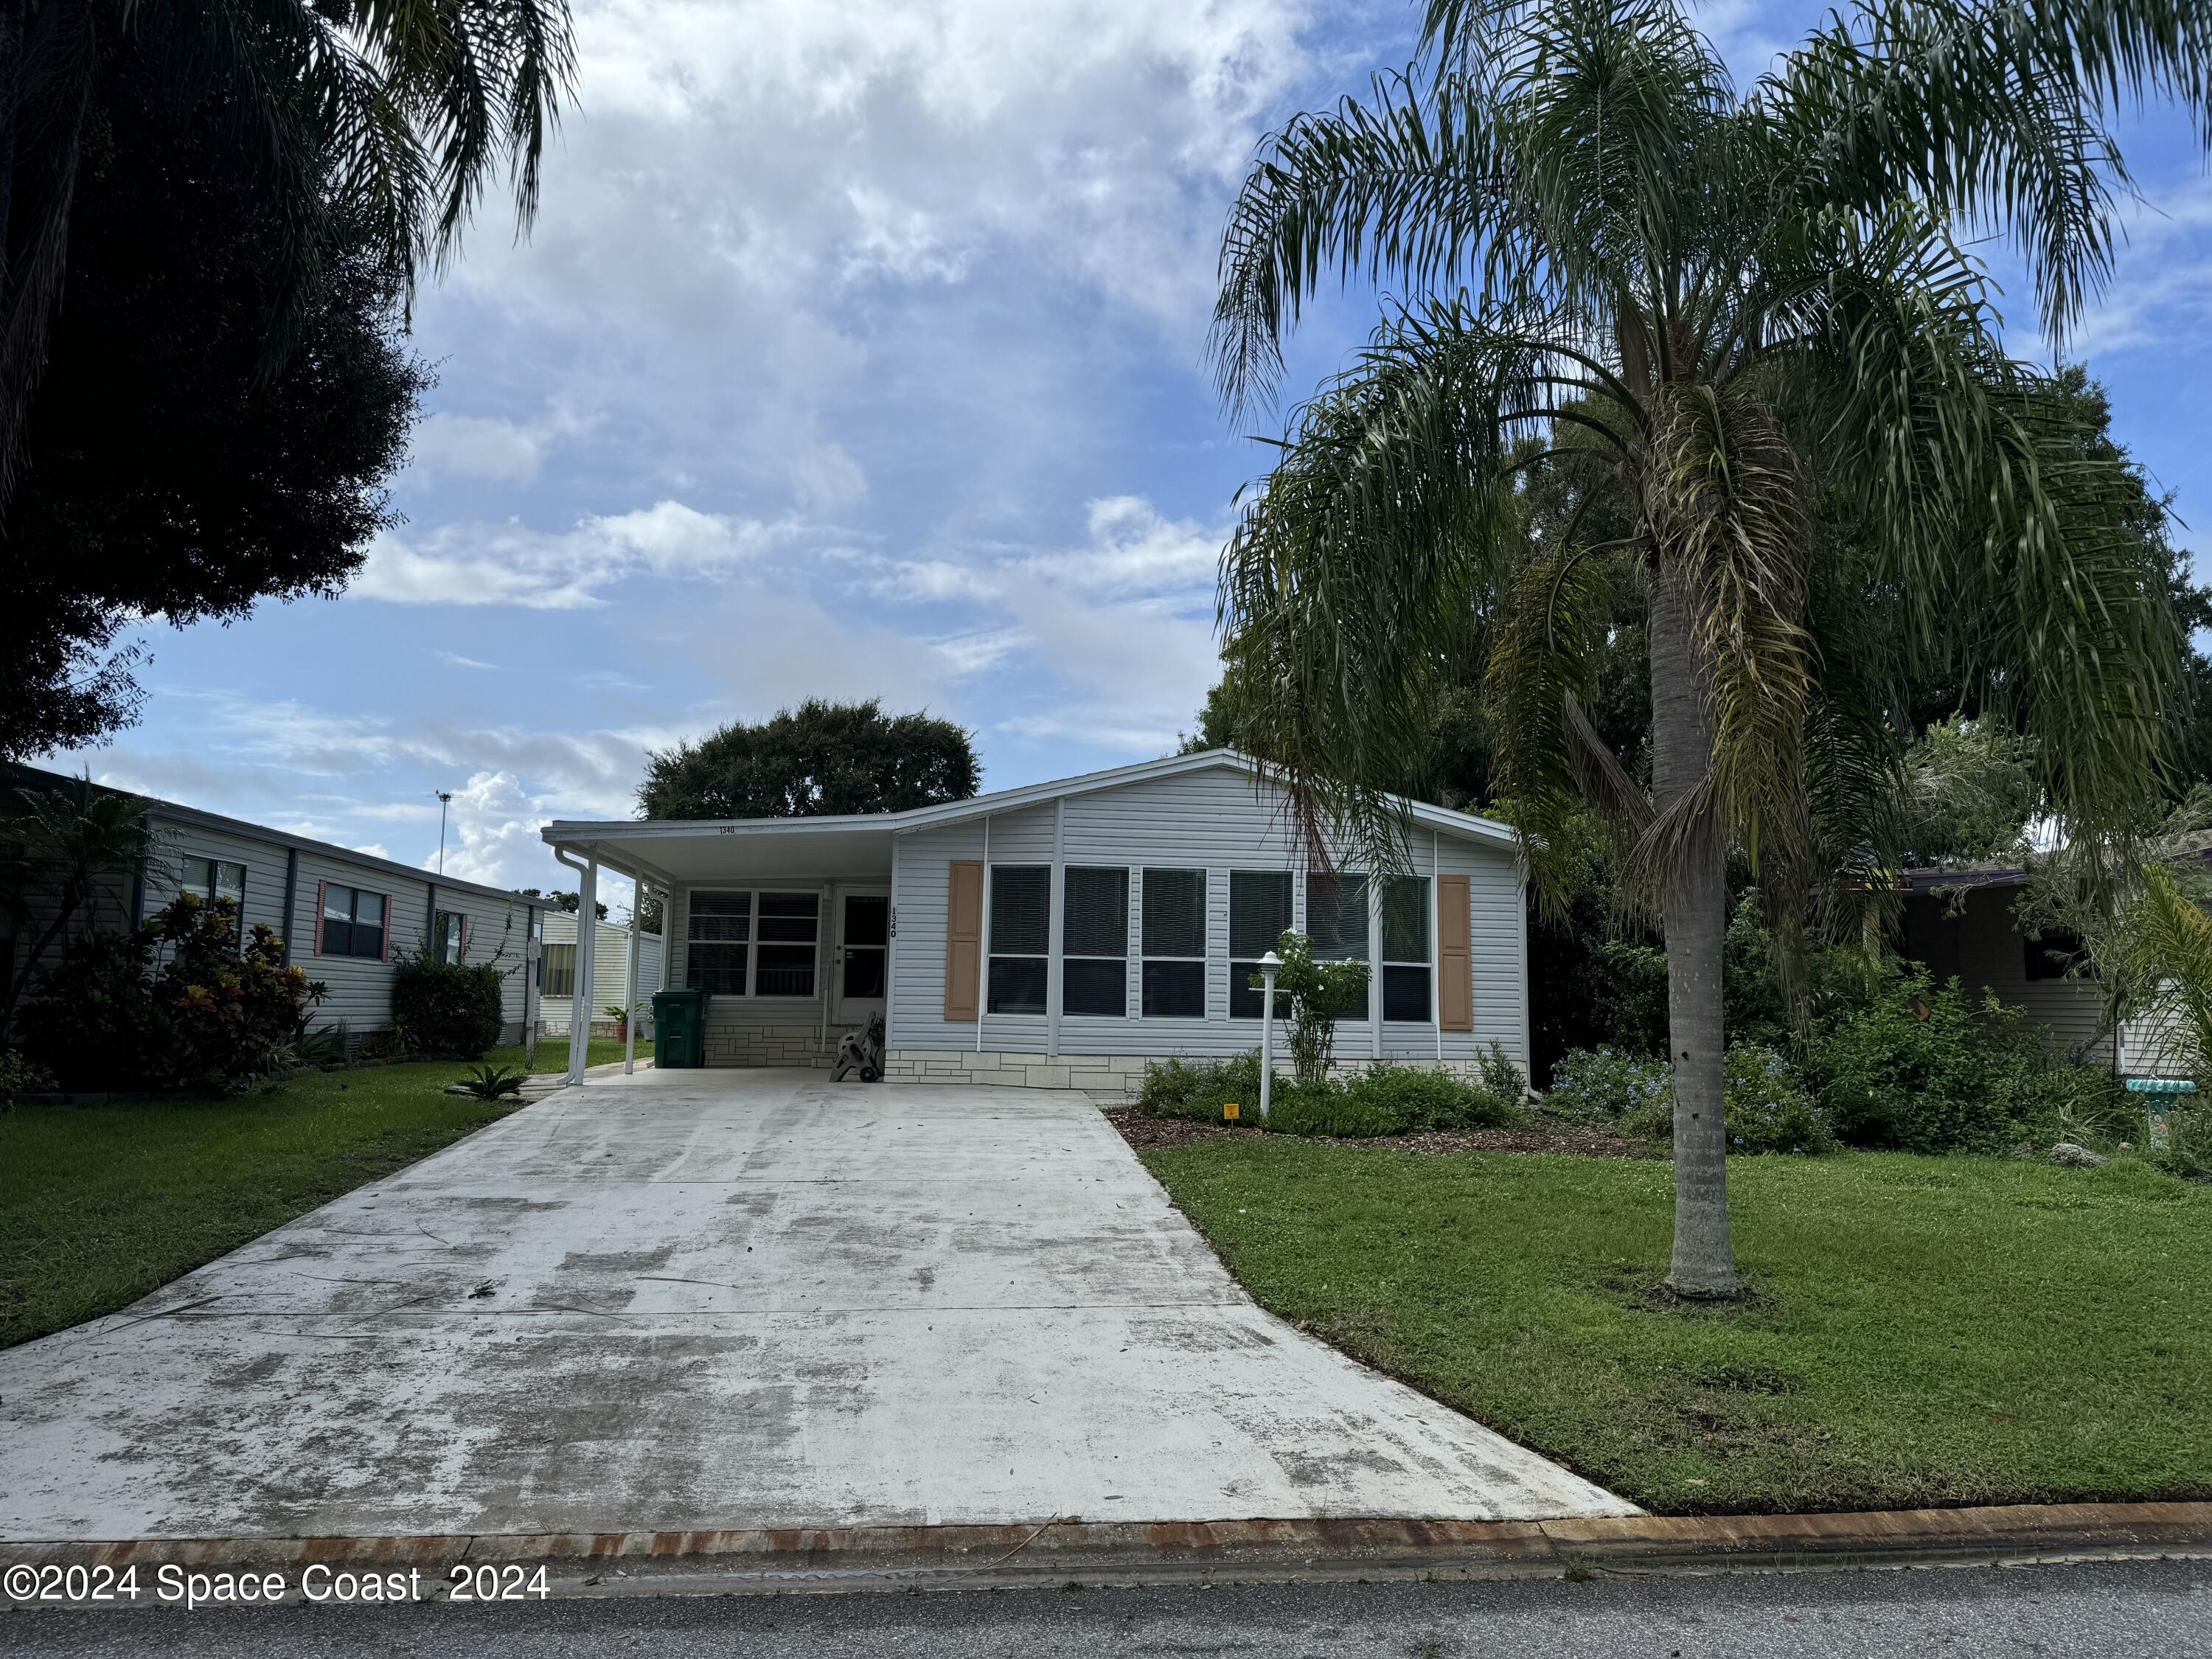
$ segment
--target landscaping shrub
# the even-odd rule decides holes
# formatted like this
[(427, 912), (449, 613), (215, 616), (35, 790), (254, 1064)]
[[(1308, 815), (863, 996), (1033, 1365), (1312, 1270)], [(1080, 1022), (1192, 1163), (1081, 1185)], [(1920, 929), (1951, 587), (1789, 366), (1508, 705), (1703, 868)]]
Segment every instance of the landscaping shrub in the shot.
[(2212, 1182), (2212, 1106), (2199, 1104), (2171, 1109), (2168, 1116), (2168, 1146), (2151, 1153), (2152, 1162), (2172, 1175), (2198, 1182)]
[(134, 932), (94, 935), (71, 945), (26, 1011), (27, 1048), (73, 1091), (238, 1085), (270, 1071), (271, 1056), (300, 1038), (307, 1009), (323, 993), (300, 969), (284, 965), (283, 943), (270, 927), (256, 924), (240, 949), (236, 902), (224, 897), (208, 903), (186, 893)]
[(12, 1107), (21, 1097), (52, 1092), (58, 1087), (58, 1080), (45, 1068), (30, 1062), (13, 1049), (0, 1049), (0, 1109)]
[(1554, 1066), (1552, 1086), (1541, 1097), (1543, 1112), (1583, 1126), (1608, 1130), (1618, 1130), (1623, 1121), (1658, 1109), (1671, 1109), (1671, 1071), (1666, 1060), (1631, 1055), (1606, 1046), (1592, 1050), (1577, 1050), (1564, 1056)]
[(1518, 1122), (1524, 1116), (1517, 1106), (1481, 1086), (1444, 1073), (1405, 1066), (1377, 1066), (1346, 1082), (1328, 1079), (1310, 1083), (1278, 1076), (1271, 1089), (1270, 1115), (1263, 1126), (1258, 1117), (1260, 1066), (1256, 1053), (1225, 1060), (1193, 1062), (1176, 1058), (1148, 1065), (1139, 1107), (1148, 1115), (1220, 1121), (1224, 1104), (1234, 1101), (1242, 1108), (1241, 1121), (1276, 1133), (1343, 1138), (1386, 1136), (1420, 1130), (1492, 1127)]
[(1348, 1103), (1386, 1117), (1398, 1127), (1370, 1133), (1393, 1133), (1413, 1130), (1504, 1127), (1521, 1121), (1525, 1115), (1512, 1099), (1502, 1097), (1488, 1087), (1441, 1072), (1409, 1066), (1376, 1066), (1340, 1086)]
[(2002, 1153), (2028, 1133), (2039, 1110), (2071, 1079), (2054, 1084), (2048, 1036), (2018, 1009), (2007, 1007), (1990, 994), (1976, 1005), (1955, 978), (1939, 987), (1924, 972), (1899, 973), (1870, 1001), (1840, 1016), (1815, 1044), (1812, 1065), (1820, 1097), (1839, 1137), (1851, 1145), (1930, 1153), (1956, 1151)]
[[(1725, 1124), (1730, 1153), (1821, 1153), (1833, 1150), (1838, 1142), (1830, 1119), (1778, 1051), (1758, 1044), (1739, 1043), (1725, 1055)], [(1644, 1059), (1602, 1048), (1571, 1053), (1555, 1066), (1553, 1087), (1543, 1097), (1542, 1109), (1548, 1115), (1600, 1131), (1663, 1139), (1671, 1136), (1673, 1106), (1670, 1069), (1664, 1060)]]
[(392, 1026), (410, 1051), (474, 1060), (499, 1043), (506, 1027), (500, 971), (490, 963), (449, 963), (422, 956), (403, 960), (397, 965), (392, 988)]

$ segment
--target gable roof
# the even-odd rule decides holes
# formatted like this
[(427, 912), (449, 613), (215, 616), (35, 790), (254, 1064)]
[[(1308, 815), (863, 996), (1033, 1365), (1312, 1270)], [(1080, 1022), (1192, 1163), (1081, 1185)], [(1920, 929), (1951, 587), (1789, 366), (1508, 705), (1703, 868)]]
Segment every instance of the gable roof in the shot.
[[(452, 877), (297, 834), (220, 815), (179, 803), (94, 782), (90, 787), (102, 794), (125, 796), (144, 802), (150, 816), (270, 845), (325, 856), (379, 872), (533, 908), (552, 909), (550, 900)], [(18, 764), (0, 769), (0, 781), (47, 790), (85, 781), (43, 769)]]
[[(552, 822), (543, 827), (542, 838), (550, 845), (571, 845), (617, 838), (629, 842), (661, 837), (680, 838), (708, 833), (738, 836), (885, 833), (896, 834), (1012, 811), (1060, 799), (1138, 783), (1218, 769), (1236, 771), (1259, 781), (1263, 774), (1261, 763), (1233, 750), (1222, 748), (1176, 756), (971, 797), (963, 800), (888, 813), (780, 817)], [(1466, 839), (1510, 846), (1515, 839), (1510, 827), (1492, 819), (1391, 796), (1416, 823)]]

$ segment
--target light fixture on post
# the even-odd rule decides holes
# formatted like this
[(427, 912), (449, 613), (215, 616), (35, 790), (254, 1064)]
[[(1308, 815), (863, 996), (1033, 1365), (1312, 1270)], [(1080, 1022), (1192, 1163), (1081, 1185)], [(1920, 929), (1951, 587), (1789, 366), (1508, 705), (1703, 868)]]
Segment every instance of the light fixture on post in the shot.
[(446, 846), (447, 807), (453, 797), (453, 792), (441, 790), (434, 793), (441, 804), (441, 827), (438, 858), (438, 874), (442, 877)]
[(1257, 963), (1263, 981), (1261, 1066), (1259, 1090), (1259, 1115), (1263, 1123), (1267, 1118), (1270, 1108), (1273, 1060), (1273, 1026), (1275, 977), (1282, 964), (1279, 957), (1271, 949)]

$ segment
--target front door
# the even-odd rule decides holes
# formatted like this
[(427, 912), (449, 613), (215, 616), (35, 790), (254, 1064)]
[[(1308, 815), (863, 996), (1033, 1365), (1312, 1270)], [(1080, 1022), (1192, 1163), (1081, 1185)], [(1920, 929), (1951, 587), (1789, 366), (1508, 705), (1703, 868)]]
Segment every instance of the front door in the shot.
[(837, 896), (837, 946), (834, 964), (834, 1022), (843, 1030), (862, 1029), (872, 1017), (885, 1012), (889, 949), (889, 896), (883, 890), (840, 890)]

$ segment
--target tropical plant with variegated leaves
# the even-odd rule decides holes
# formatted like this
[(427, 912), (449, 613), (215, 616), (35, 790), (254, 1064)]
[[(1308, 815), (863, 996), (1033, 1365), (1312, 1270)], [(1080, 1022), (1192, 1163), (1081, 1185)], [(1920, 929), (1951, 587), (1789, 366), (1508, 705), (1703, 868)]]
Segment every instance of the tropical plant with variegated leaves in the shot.
[[(1901, 737), (1896, 687), (1907, 671), (1947, 666), (2033, 736), (2048, 800), (2082, 847), (2128, 834), (2159, 774), (2179, 634), (2126, 516), (2142, 499), (2121, 454), (2082, 428), (2048, 377), (2008, 354), (1972, 237), (2007, 237), (2027, 268), (2045, 331), (2062, 340), (2113, 268), (2113, 203), (2128, 181), (2111, 121), (2141, 103), (2172, 99), (2211, 120), (2212, 20), (2197, 0), (2111, 0), (2059, 7), (1969, 0), (1870, 0), (1827, 21), (1744, 91), (1674, 0), (1430, 0), (1419, 61), (1329, 112), (1298, 117), (1267, 143), (1239, 196), (1224, 240), (1214, 343), (1224, 398), (1239, 410), (1273, 392), (1285, 335), (1324, 282), (1364, 280), (1396, 295), (1362, 356), (1295, 411), (1273, 471), (1247, 499), (1224, 561), (1220, 607), (1237, 723), (1316, 847), (1402, 866), (1405, 828), (1383, 793), (1418, 769), (1433, 702), (1478, 641), (1501, 781), (1540, 890), (1566, 814), (1588, 801), (1607, 811), (1668, 939), (1677, 1205), (1672, 1286), (1701, 1297), (1737, 1290), (1725, 1205), (1722, 966), (1729, 851), (1749, 854), (1780, 916), (1805, 922), (1814, 896), (1881, 869)], [(1605, 643), (1609, 583), (1649, 589), (1653, 756), (1648, 786), (1598, 739), (1584, 711)], [(1547, 469), (1576, 504), (1564, 518), (1531, 516), (1529, 479)]]

